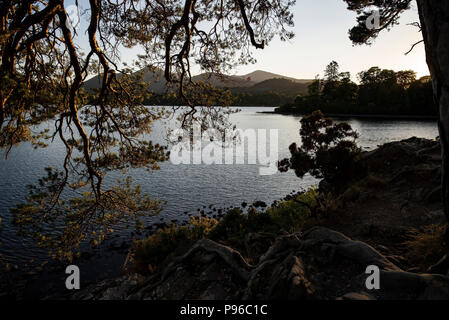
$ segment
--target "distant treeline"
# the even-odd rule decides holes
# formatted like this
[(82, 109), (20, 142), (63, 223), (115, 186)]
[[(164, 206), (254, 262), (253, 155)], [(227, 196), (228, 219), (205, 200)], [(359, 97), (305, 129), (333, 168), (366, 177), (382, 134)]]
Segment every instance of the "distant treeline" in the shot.
[[(271, 106), (275, 107), (290, 103), (291, 104), (299, 93), (307, 93), (307, 88), (311, 81), (294, 82), (288, 79), (276, 78), (265, 80), (252, 86), (231, 87), (231, 88), (222, 87), (218, 88), (230, 96), (230, 105), (235, 106)], [(162, 105), (166, 104), (170, 105), (183, 104), (182, 100), (178, 98), (176, 94), (153, 94), (150, 98), (146, 99), (143, 103), (154, 105)]]
[(274, 107), (290, 103), (294, 100), (296, 95), (282, 92), (272, 91), (265, 91), (267, 92), (245, 93), (232, 93), (234, 100), (232, 104), (234, 106), (270, 106)]
[(437, 116), (438, 110), (433, 100), (431, 79), (428, 75), (417, 80), (415, 71), (401, 71), (397, 72), (376, 67), (371, 68), (358, 74), (360, 85), (350, 80), (350, 73), (339, 71), (338, 63), (333, 61), (326, 67), (324, 79), (317, 79), (309, 85), (305, 95), (297, 95), (293, 103), (288, 103), (275, 110), (279, 112), (306, 114), (318, 110), (328, 114), (399, 115), (432, 116)]
[[(231, 92), (232, 100), (230, 104), (232, 106), (269, 106), (276, 107), (281, 105), (290, 104), (295, 100), (296, 94), (287, 93), (283, 92), (271, 91), (273, 90), (262, 92)], [(144, 101), (144, 104), (153, 105), (181, 105), (185, 103), (181, 99), (177, 98), (173, 95), (161, 95), (153, 94), (150, 98)]]

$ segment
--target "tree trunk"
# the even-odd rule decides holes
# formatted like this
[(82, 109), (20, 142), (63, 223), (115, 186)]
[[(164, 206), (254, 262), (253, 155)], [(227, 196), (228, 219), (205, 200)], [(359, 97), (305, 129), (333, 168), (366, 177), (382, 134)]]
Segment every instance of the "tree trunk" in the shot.
[(427, 63), (431, 74), (433, 87), (434, 97), (439, 109), (439, 119), (438, 124), (442, 154), (442, 191), (444, 211), (446, 218), (449, 222), (449, 122), (449, 0), (417, 0), (419, 14), (425, 46)]

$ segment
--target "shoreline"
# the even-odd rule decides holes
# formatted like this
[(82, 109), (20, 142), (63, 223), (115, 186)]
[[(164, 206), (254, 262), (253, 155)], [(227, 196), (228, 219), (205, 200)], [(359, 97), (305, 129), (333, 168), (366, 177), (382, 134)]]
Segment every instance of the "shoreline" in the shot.
[[(47, 257), (43, 257), (33, 265), (20, 265), (17, 269), (13, 268), (9, 273), (0, 274), (0, 300), (7, 299), (27, 300), (66, 299), (73, 294), (65, 288), (63, 278), (67, 277), (64, 269), (70, 264), (77, 265), (83, 272), (82, 287), (86, 288), (97, 285), (103, 281), (110, 281), (126, 275), (124, 268), (131, 249), (135, 231), (131, 231), (127, 236), (121, 237), (117, 234), (105, 240), (97, 247), (81, 252), (81, 256), (70, 262), (63, 262)], [(227, 212), (235, 208), (243, 209), (248, 205), (264, 210), (269, 206), (273, 206), (276, 201), (284, 201), (302, 193), (302, 191), (293, 190), (278, 199), (273, 200), (271, 204), (266, 200), (256, 200), (252, 203), (245, 201), (239, 204), (221, 207), (202, 206), (202, 216), (222, 221)], [(170, 226), (182, 227), (186, 225), (188, 220), (183, 221), (157, 222), (146, 226), (137, 239), (145, 239)], [(10, 286), (16, 284), (20, 286), (17, 290)], [(189, 216), (194, 216), (194, 212), (189, 212)], [(210, 211), (215, 207), (218, 211)]]
[[(68, 298), (76, 300), (84, 299), (223, 300), (271, 300), (275, 299), (318, 300), (422, 300), (449, 299), (449, 277), (438, 261), (445, 252), (440, 242), (445, 219), (438, 188), (441, 179), (434, 173), (441, 167), (438, 141), (413, 137), (404, 140), (384, 144), (361, 158), (362, 166), (369, 169), (362, 175), (351, 181), (344, 193), (325, 199), (334, 205), (316, 217), (306, 210), (294, 206), (295, 199), (312, 206), (320, 194), (302, 194), (303, 198), (292, 197), (292, 202), (277, 206), (278, 212), (274, 213), (231, 211), (217, 224), (201, 236), (190, 238), (191, 243), (185, 243), (184, 237), (173, 237), (172, 246), (159, 252), (157, 240), (143, 244), (144, 250), (134, 256), (139, 263), (124, 276), (89, 287)], [(361, 281), (361, 271), (374, 262), (392, 284), (406, 282), (406, 286), (398, 285), (384, 286), (367, 294), (365, 281)], [(287, 231), (285, 223), (292, 227), (294, 221), (302, 223)], [(154, 254), (160, 254), (163, 260), (153, 260)], [(148, 264), (156, 267), (149, 272), (145, 271)], [(410, 231), (426, 228), (414, 235)], [(408, 174), (403, 174), (406, 166)], [(404, 207), (405, 202), (412, 204)], [(430, 214), (423, 215), (424, 210)]]
[[(354, 180), (337, 204), (332, 214), (338, 219), (315, 220), (309, 217), (298, 230), (286, 233), (283, 228), (276, 230), (266, 229), (268, 220), (259, 219), (267, 207), (276, 207), (276, 201), (270, 205), (266, 203), (254, 205), (260, 217), (255, 220), (244, 220), (246, 203), (234, 208), (243, 208), (240, 215), (226, 213), (217, 221), (227, 228), (216, 229), (215, 236), (204, 236), (185, 247), (178, 243), (176, 250), (157, 265), (161, 269), (149, 274), (142, 274), (133, 269), (126, 269), (126, 257), (130, 252), (130, 247), (117, 247), (103, 255), (91, 255), (79, 266), (83, 273), (82, 290), (74, 294), (65, 290), (63, 280), (66, 275), (63, 267), (52, 270), (47, 267), (42, 272), (16, 286), (12, 283), (14, 291), (3, 292), (3, 298), (13, 298), (16, 293), (19, 300), (42, 299), (141, 299), (150, 297), (156, 299), (181, 299), (194, 293), (194, 299), (205, 299), (242, 298), (241, 292), (249, 292), (246, 287), (257, 289), (260, 295), (274, 283), (287, 281), (282, 275), (287, 272), (274, 272), (278, 277), (261, 277), (260, 287), (235, 276), (255, 272), (246, 268), (248, 261), (255, 261), (271, 250), (276, 250), (278, 271), (290, 271), (289, 267), (285, 267), (292, 249), (274, 244), (284, 239), (296, 236), (303, 232), (296, 248), (297, 261), (314, 268), (323, 268), (307, 257), (311, 255), (316, 259), (327, 259), (315, 250), (303, 254), (302, 240), (307, 240), (307, 234), (314, 234), (312, 240), (318, 240), (325, 249), (336, 245), (333, 240), (330, 244), (328, 239), (348, 239), (341, 242), (342, 249), (356, 242), (364, 248), (364, 255), (360, 256), (352, 251), (348, 253), (349, 257), (342, 255), (333, 267), (320, 269), (325, 277), (309, 278), (306, 273), (301, 276), (319, 290), (321, 299), (335, 299), (346, 293), (335, 290), (345, 283), (351, 282), (354, 286), (346, 292), (359, 292), (360, 288), (352, 271), (355, 266), (353, 261), (372, 251), (372, 246), (380, 252), (379, 256), (389, 265), (413, 273), (417, 280), (434, 261), (416, 261), (407, 256), (402, 244), (408, 237), (406, 230), (420, 226), (431, 226), (444, 220), (437, 190), (439, 180), (434, 171), (440, 166), (439, 151), (434, 140), (413, 138), (384, 144), (364, 157), (365, 164), (372, 169), (361, 179)], [(398, 181), (389, 180), (409, 164), (411, 172), (419, 173), (420, 183), (412, 183), (415, 175), (401, 177)], [(233, 238), (226, 238), (234, 224), (246, 230), (240, 244)], [(386, 291), (373, 298), (403, 297), (404, 292)], [(398, 213), (399, 205), (406, 199), (414, 204), (405, 211), (407, 218)], [(306, 193), (302, 191), (293, 191), (278, 201), (288, 201)], [(339, 263), (343, 263), (350, 278), (340, 281)], [(226, 273), (226, 281), (218, 279), (210, 283), (209, 277), (213, 278), (219, 273)], [(177, 273), (188, 276), (184, 284), (179, 284)], [(165, 265), (171, 270), (181, 270), (174, 273), (169, 272), (167, 278), (161, 278), (165, 273)], [(199, 255), (198, 261), (189, 259), (192, 252)], [(433, 214), (425, 216), (421, 215), (424, 208)], [(100, 276), (96, 271), (86, 272), (94, 266), (97, 271), (102, 270)], [(225, 258), (234, 256), (237, 251), (241, 259)], [(211, 256), (208, 251), (225, 253)], [(389, 161), (393, 164), (385, 168), (384, 161)], [(194, 270), (206, 271), (206, 276)], [(329, 284), (325, 278), (336, 280)], [(153, 264), (153, 259), (142, 264)], [(421, 164), (426, 164), (426, 169), (422, 170)], [(427, 262), (424, 267), (417, 262)], [(147, 292), (140, 288), (152, 288)], [(145, 253), (138, 258), (143, 261)], [(264, 299), (272, 299), (271, 294)]]
[[(410, 120), (433, 121), (438, 120), (438, 116), (428, 116), (406, 115), (398, 115), (376, 114), (344, 114), (324, 113), (324, 116), (328, 117), (337, 118), (347, 119), (351, 118), (358, 119), (370, 119), (377, 120), (375, 119), (384, 120)], [(290, 112), (268, 111), (259, 111), (256, 113), (265, 114), (277, 114), (284, 115), (303, 116), (307, 114), (303, 113)]]

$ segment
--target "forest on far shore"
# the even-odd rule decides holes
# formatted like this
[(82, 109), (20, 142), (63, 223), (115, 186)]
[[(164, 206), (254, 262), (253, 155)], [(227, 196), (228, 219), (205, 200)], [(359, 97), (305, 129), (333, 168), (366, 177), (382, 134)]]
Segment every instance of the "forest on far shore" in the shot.
[(306, 94), (298, 94), (293, 102), (285, 104), (275, 110), (278, 112), (305, 114), (318, 110), (328, 114), (392, 115), (434, 116), (438, 116), (438, 109), (433, 99), (432, 85), (430, 75), (416, 79), (416, 72), (409, 70), (396, 72), (392, 70), (373, 67), (358, 74), (359, 84), (352, 82), (350, 72), (340, 72), (338, 63), (333, 61), (326, 67), (324, 79), (315, 79), (308, 87)]

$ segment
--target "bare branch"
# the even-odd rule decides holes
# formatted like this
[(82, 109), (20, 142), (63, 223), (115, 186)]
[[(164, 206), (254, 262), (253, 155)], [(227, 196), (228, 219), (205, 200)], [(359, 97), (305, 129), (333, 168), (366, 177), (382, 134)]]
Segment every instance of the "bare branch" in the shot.
[(405, 53), (405, 55), (407, 55), (412, 52), (416, 45), (417, 45), (424, 42), (424, 40), (421, 40), (413, 44), (410, 50)]

